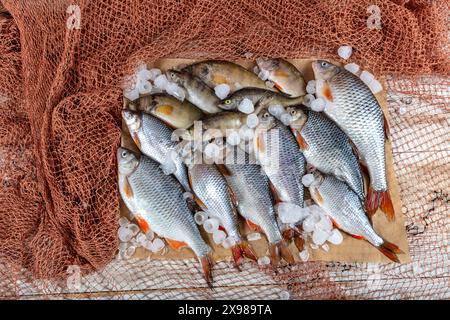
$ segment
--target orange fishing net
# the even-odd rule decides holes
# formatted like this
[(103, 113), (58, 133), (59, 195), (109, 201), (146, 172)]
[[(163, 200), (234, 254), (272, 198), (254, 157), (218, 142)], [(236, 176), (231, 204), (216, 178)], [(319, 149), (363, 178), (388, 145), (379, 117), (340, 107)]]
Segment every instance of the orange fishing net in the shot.
[[(258, 277), (251, 266), (237, 276), (226, 262), (219, 263), (216, 292), (194, 289), (202, 285), (201, 273), (194, 262), (111, 261), (117, 252), (118, 204), (115, 151), (120, 141), (121, 82), (125, 74), (130, 74), (141, 61), (150, 61), (165, 57), (243, 59), (260, 55), (291, 58), (316, 56), (337, 58), (336, 49), (345, 43), (355, 48), (351, 60), (378, 75), (392, 74), (388, 84), (395, 167), (402, 193), (413, 262), (421, 261), (427, 279), (448, 281), (448, 260), (442, 260), (448, 245), (448, 149), (449, 62), (448, 23), (449, 1), (405, 0), (250, 1), (222, 0), (175, 1), (75, 0), (0, 0), (0, 296), (14, 297), (41, 294), (67, 293), (66, 286), (56, 281), (42, 286), (41, 279), (60, 279), (67, 276), (68, 266), (79, 266), (83, 274), (98, 270), (84, 279), (82, 291), (144, 290), (137, 297), (173, 298), (244, 297), (238, 286), (245, 285), (254, 297), (276, 297), (281, 284), (298, 297), (336, 298), (370, 296), (362, 288), (368, 276), (367, 265), (310, 263), (280, 269), (278, 274), (260, 272)], [(405, 297), (424, 296), (448, 296), (448, 289), (405, 281), (390, 289), (389, 273), (406, 274), (410, 271), (398, 272), (398, 265), (377, 268), (385, 297), (395, 297), (399, 289)], [(397, 121), (398, 105), (404, 103), (412, 115)], [(159, 287), (175, 287), (174, 291), (144, 291)], [(125, 271), (137, 275), (131, 279), (122, 277)], [(181, 276), (184, 280), (181, 287), (173, 286)], [(423, 74), (434, 74), (434, 77), (420, 78)], [(424, 289), (412, 292), (411, 286)]]

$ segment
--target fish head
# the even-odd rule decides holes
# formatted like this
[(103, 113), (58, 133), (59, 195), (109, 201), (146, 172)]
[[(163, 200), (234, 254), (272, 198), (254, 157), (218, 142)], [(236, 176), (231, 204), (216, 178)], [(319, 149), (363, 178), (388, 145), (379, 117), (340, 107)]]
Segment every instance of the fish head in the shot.
[(276, 119), (269, 113), (268, 109), (262, 109), (258, 114), (258, 128), (261, 129), (269, 130), (275, 127), (276, 125)]
[(220, 109), (227, 110), (237, 110), (240, 103), (242, 102), (243, 98), (244, 97), (238, 96), (231, 96), (219, 102), (219, 104), (217, 105)]
[(286, 108), (286, 112), (290, 114), (292, 120), (290, 125), (292, 129), (300, 130), (305, 124), (307, 120), (307, 114), (303, 107), (297, 106), (293, 106), (291, 107)]
[(279, 69), (279, 60), (277, 59), (273, 59), (265, 57), (260, 57), (256, 59), (256, 63), (259, 69), (261, 70), (265, 70), (271, 72), (276, 70)]
[(133, 172), (138, 165), (140, 156), (137, 154), (125, 148), (119, 147), (117, 151), (117, 157), (119, 173), (123, 175), (128, 176)]
[(318, 60), (313, 62), (312, 61), (312, 66), (316, 80), (328, 80), (332, 78), (335, 74), (339, 72), (339, 67), (331, 63), (324, 60)]
[(125, 109), (123, 110), (122, 111), (122, 117), (130, 131), (131, 132), (135, 132), (141, 127), (142, 121), (142, 114), (139, 112), (131, 110)]
[(184, 86), (184, 84), (186, 81), (190, 76), (189, 72), (183, 71), (172, 69), (171, 69), (166, 72), (166, 76), (168, 80), (175, 83), (180, 86)]

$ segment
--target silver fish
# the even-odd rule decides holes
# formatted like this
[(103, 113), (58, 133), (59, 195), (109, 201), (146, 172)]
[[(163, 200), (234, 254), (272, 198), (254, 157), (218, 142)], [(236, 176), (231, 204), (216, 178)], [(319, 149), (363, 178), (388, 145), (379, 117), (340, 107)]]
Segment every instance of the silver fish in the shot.
[(248, 243), (242, 239), (239, 228), (238, 217), (235, 205), (236, 202), (233, 194), (222, 174), (214, 164), (194, 164), (189, 169), (189, 177), (192, 189), (199, 206), (206, 212), (220, 221), (220, 225), (225, 229), (227, 236), (231, 238), (235, 244), (232, 248), (233, 258), (237, 267), (241, 265), (244, 255), (251, 259), (256, 261), (257, 259)]
[(369, 214), (372, 215), (379, 206), (390, 219), (394, 219), (395, 215), (392, 203), (389, 195), (386, 174), (385, 139), (388, 135), (387, 128), (387, 122), (379, 104), (369, 88), (360, 78), (343, 68), (321, 60), (312, 63), (316, 81), (316, 94), (327, 102), (324, 113), (340, 127), (351, 140), (358, 150), (359, 154), (366, 164), (370, 178), (370, 186), (367, 196), (367, 205)]
[(138, 155), (124, 148), (119, 148), (117, 152), (119, 181), (119, 191), (126, 205), (138, 222), (144, 232), (148, 231), (149, 227), (161, 237), (165, 238), (169, 244), (177, 244), (178, 249), (186, 245), (193, 250), (201, 262), (204, 274), (209, 286), (212, 284), (210, 253), (211, 249), (204, 241), (197, 227), (193, 217), (183, 198), (183, 188), (174, 177), (165, 175), (159, 168), (158, 163), (143, 155)]
[(383, 239), (375, 232), (357, 195), (349, 188), (347, 184), (339, 180), (332, 176), (322, 175), (317, 170), (314, 174), (315, 180), (309, 188), (312, 198), (329, 216), (335, 225), (343, 231), (359, 239), (364, 239), (377, 248), (382, 253), (391, 260), (395, 262), (400, 262), (396, 254), (403, 253), (397, 246)]
[[(289, 263), (294, 263), (294, 259), (288, 247), (288, 243), (283, 240), (281, 232), (276, 220), (276, 216), (271, 193), (267, 176), (263, 173), (260, 166), (250, 159), (248, 154), (235, 147), (236, 160), (226, 164), (223, 170), (224, 175), (228, 183), (236, 196), (237, 202), (237, 207), (241, 215), (245, 218), (250, 229), (264, 233), (268, 239), (272, 265), (275, 266), (279, 263), (279, 254)], [(241, 157), (237, 156), (240, 151)]]
[(213, 90), (210, 88), (198, 78), (185, 71), (172, 70), (167, 71), (166, 75), (169, 80), (174, 82), (186, 90), (186, 99), (200, 109), (207, 113), (216, 113), (222, 111), (216, 106), (219, 104), (220, 100), (215, 94)]
[(291, 114), (294, 121), (290, 125), (300, 147), (308, 163), (316, 168), (323, 173), (332, 175), (341, 180), (347, 183), (363, 202), (365, 198), (364, 189), (364, 182), (361, 173), (358, 159), (353, 150), (348, 138), (342, 130), (332, 121), (322, 114), (317, 112), (304, 110), (303, 107), (290, 107), (285, 110)]
[(131, 136), (141, 152), (159, 163), (163, 166), (168, 163), (172, 163), (175, 166), (173, 174), (179, 181), (185, 189), (186, 191), (190, 191), (190, 187), (188, 178), (187, 169), (180, 156), (177, 151), (177, 142), (172, 139), (173, 130), (166, 125), (160, 120), (153, 116), (145, 113), (128, 110), (123, 110), (122, 113), (123, 118), (129, 130)]

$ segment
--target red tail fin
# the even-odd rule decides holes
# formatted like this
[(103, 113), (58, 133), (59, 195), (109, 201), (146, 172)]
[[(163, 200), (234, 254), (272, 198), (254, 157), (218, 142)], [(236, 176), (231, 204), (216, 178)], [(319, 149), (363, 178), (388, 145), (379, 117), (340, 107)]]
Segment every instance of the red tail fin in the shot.
[(382, 193), (381, 198), (381, 202), (380, 207), (383, 212), (384, 212), (388, 219), (392, 221), (395, 220), (395, 213), (391, 199), (388, 191), (386, 191)]
[(304, 247), (304, 240), (302, 235), (298, 234), (297, 233), (294, 237), (294, 244), (295, 244), (297, 248), (300, 252), (303, 251)]
[(403, 251), (399, 249), (399, 247), (394, 244), (389, 242), (385, 240), (383, 244), (382, 245), (378, 247), (378, 250), (391, 260), (395, 262), (400, 263), (400, 261), (397, 256), (397, 254), (401, 254), (404, 252)]
[(242, 241), (241, 243), (236, 245), (232, 247), (232, 253), (233, 259), (237, 268), (240, 270), (240, 266), (242, 263), (244, 254), (247, 258), (248, 258), (254, 261), (258, 261), (255, 254), (250, 246), (246, 241)]
[(385, 214), (390, 221), (395, 220), (395, 214), (392, 202), (388, 191), (376, 191), (369, 185), (367, 196), (367, 200), (366, 205), (369, 218), (371, 219), (373, 215), (380, 206), (381, 209)]
[(294, 258), (289, 248), (289, 243), (284, 241), (280, 241), (282, 242), (278, 243), (279, 252), (280, 252), (282, 258), (289, 264), (294, 264), (295, 262)]
[(280, 261), (280, 253), (278, 249), (277, 244), (269, 244), (269, 251), (271, 258), (271, 263), (272, 267), (277, 267)]
[(201, 256), (200, 260), (202, 267), (205, 279), (209, 287), (212, 289), (212, 282), (213, 282), (211, 266), (212, 265), (211, 260), (209, 255), (206, 256), (202, 257)]

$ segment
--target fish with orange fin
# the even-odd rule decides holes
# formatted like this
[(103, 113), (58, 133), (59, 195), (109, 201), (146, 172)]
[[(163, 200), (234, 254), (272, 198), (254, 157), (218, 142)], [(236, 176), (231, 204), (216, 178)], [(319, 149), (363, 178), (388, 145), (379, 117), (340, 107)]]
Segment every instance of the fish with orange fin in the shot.
[(391, 260), (399, 263), (400, 261), (397, 255), (403, 253), (396, 245), (389, 242), (379, 236), (373, 228), (366, 214), (364, 207), (355, 192), (344, 182), (330, 175), (324, 175), (316, 171), (313, 174), (315, 179), (309, 188), (310, 194), (313, 199), (324, 211), (331, 219), (334, 225), (343, 231), (358, 239), (364, 239), (378, 249), (384, 255)]
[(305, 81), (302, 74), (294, 65), (287, 61), (279, 58), (277, 59), (273, 59), (264, 57), (256, 58), (257, 67), (262, 71), (268, 72), (268, 80), (272, 81), (277, 89), (293, 98), (303, 96), (306, 94), (306, 86)]
[(316, 80), (316, 95), (324, 99), (326, 103), (324, 113), (341, 128), (354, 144), (361, 158), (367, 167), (370, 179), (370, 185), (367, 192), (366, 205), (370, 217), (380, 208), (390, 220), (395, 220), (395, 213), (389, 192), (386, 171), (385, 141), (388, 136), (387, 122), (380, 105), (368, 86), (357, 76), (343, 68), (326, 61), (319, 60), (312, 63), (313, 70)]
[(238, 215), (236, 207), (236, 200), (235, 196), (224, 177), (215, 164), (200, 163), (191, 165), (188, 170), (191, 187), (194, 194), (194, 198), (198, 201), (199, 206), (210, 216), (218, 219), (220, 224), (224, 229), (227, 235), (234, 244), (232, 247), (232, 254), (236, 267), (239, 269), (243, 261), (243, 257), (245, 256), (252, 260), (256, 261), (257, 259), (255, 254), (247, 242), (243, 240), (239, 230)]
[(125, 204), (137, 220), (144, 231), (150, 226), (152, 230), (161, 237), (165, 238), (170, 245), (177, 248), (188, 247), (192, 249), (200, 261), (208, 286), (212, 287), (212, 278), (210, 254), (212, 250), (203, 239), (183, 196), (184, 190), (180, 183), (172, 176), (164, 175), (157, 162), (143, 155), (136, 154), (124, 148), (119, 148), (117, 153), (119, 180), (119, 190)]
[(241, 216), (245, 218), (250, 229), (265, 234), (269, 243), (269, 249), (271, 256), (271, 263), (274, 267), (278, 265), (281, 256), (287, 263), (294, 264), (294, 259), (288, 247), (290, 243), (283, 239), (279, 227), (277, 223), (275, 210), (267, 176), (261, 171), (261, 167), (257, 164), (255, 159), (250, 155), (236, 147), (233, 154), (235, 158), (225, 164), (222, 170), (224, 176), (237, 198), (237, 208)]

